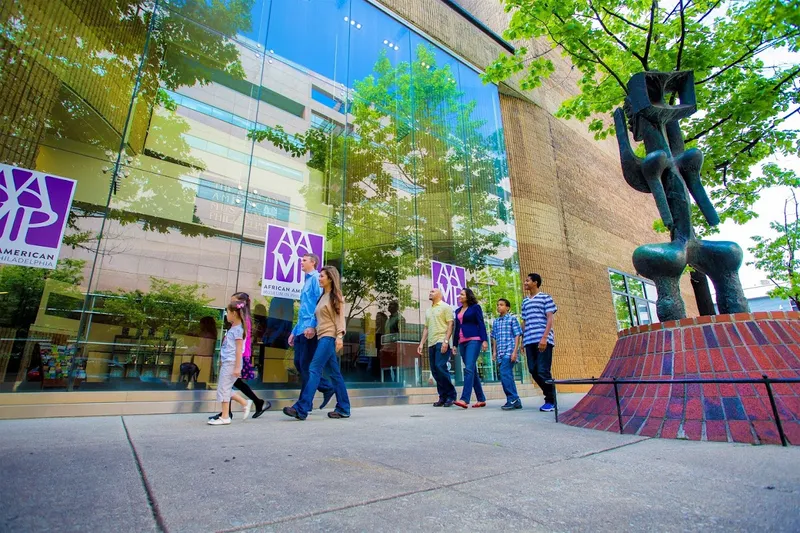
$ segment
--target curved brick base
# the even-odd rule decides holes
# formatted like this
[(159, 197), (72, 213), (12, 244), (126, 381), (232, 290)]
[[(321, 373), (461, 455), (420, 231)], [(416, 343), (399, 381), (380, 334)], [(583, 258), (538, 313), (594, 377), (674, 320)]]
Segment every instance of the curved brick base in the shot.
[[(800, 372), (800, 313), (774, 312), (703, 317), (639, 327), (621, 332), (610, 360), (602, 374), (602, 378), (655, 379), (686, 379), (761, 378), (763, 373), (772, 378), (798, 378)], [(781, 444), (765, 386), (758, 384), (703, 384), (641, 385), (619, 385), (624, 433), (647, 436), (699, 440)], [(573, 426), (619, 432), (613, 385), (594, 385), (590, 391), (576, 406), (559, 417), (559, 421)], [(792, 445), (800, 445), (800, 384), (774, 384), (773, 389), (785, 434)]]

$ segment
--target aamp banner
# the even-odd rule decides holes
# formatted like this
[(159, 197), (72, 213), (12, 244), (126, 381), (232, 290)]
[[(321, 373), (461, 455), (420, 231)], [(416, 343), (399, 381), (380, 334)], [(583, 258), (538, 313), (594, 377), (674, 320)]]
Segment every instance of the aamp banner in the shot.
[(69, 179), (31, 170), (0, 164), (0, 263), (40, 268), (55, 269), (58, 260), (61, 245), (77, 183), (75, 180)]
[(458, 294), (466, 285), (466, 273), (464, 268), (458, 266), (436, 261), (431, 261), (433, 288), (441, 290), (444, 302), (451, 306), (458, 306)]
[(300, 300), (300, 292), (304, 282), (304, 274), (301, 269), (301, 260), (304, 254), (313, 253), (320, 257), (319, 270), (324, 263), (324, 236), (300, 230), (296, 230), (268, 224), (266, 229), (264, 268), (261, 291), (262, 296), (268, 296)]

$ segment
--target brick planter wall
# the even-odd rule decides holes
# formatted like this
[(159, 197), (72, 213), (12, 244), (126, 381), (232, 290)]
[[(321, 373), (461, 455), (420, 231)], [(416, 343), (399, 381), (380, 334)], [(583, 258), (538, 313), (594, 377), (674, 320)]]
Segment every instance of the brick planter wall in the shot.
[[(621, 332), (611, 357), (601, 377), (624, 379), (699, 379), (760, 378), (765, 374), (771, 378), (800, 378), (800, 312), (760, 312), (694, 318), (631, 328)], [(637, 385), (619, 385), (624, 433), (655, 437), (735, 442), (781, 444), (765, 386), (761, 384), (689, 384)], [(560, 421), (573, 426), (619, 432), (613, 385), (598, 384), (572, 409), (561, 416)], [(785, 433), (791, 444), (800, 446), (800, 384), (773, 384), (773, 390)]]

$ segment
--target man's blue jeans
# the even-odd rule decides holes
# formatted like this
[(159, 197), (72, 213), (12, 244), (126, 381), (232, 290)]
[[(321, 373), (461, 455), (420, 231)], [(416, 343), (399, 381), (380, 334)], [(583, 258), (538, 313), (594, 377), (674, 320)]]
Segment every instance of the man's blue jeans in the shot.
[(345, 416), (350, 416), (350, 403), (343, 376), (340, 369), (338, 357), (336, 356), (335, 337), (323, 337), (317, 341), (317, 347), (310, 364), (308, 381), (303, 388), (299, 400), (293, 406), (297, 411), (299, 417), (305, 418), (312, 409), (312, 404), (315, 393), (321, 382), (323, 369), (327, 371), (331, 378), (332, 388), (335, 392), (337, 401), (335, 411)]
[(461, 400), (467, 403), (471, 401), (472, 392), (474, 387), (477, 400), (484, 403), (486, 400), (477, 370), (477, 360), (479, 356), (482, 342), (479, 340), (474, 340), (459, 344), (459, 352), (461, 355), (464, 366), (463, 368), (464, 384), (462, 389)]
[(439, 396), (439, 401), (444, 402), (451, 401), (455, 401), (457, 396), (456, 390), (450, 379), (450, 373), (447, 367), (447, 364), (451, 356), (452, 352), (449, 346), (445, 353), (441, 352), (442, 343), (438, 343), (429, 347), (429, 360), (431, 372), (436, 383)]
[[(318, 342), (317, 338), (307, 339), (303, 333), (294, 338), (294, 364), (296, 369), (300, 375), (301, 381), (301, 390), (304, 389), (309, 377), (309, 368), (317, 347)], [(326, 394), (334, 390), (328, 378), (322, 377), (317, 388), (321, 393)]]
[(511, 362), (510, 356), (503, 356), (499, 358), (499, 368), (501, 381), (503, 390), (507, 398), (508, 404), (513, 404), (520, 400), (518, 394), (514, 377), (514, 369), (517, 362)]

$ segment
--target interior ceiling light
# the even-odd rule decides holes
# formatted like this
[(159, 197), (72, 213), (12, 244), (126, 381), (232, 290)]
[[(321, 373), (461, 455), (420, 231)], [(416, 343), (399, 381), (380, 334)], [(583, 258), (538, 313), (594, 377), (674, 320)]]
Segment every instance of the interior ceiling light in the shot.
[(383, 43), (384, 45), (388, 45), (388, 40), (384, 40)]
[(399, 48), (400, 47), (396, 46), (394, 48), (395, 51), (399, 50)]
[(346, 15), (344, 18), (345, 23), (346, 22), (350, 21), (349, 20), (349, 19)]

